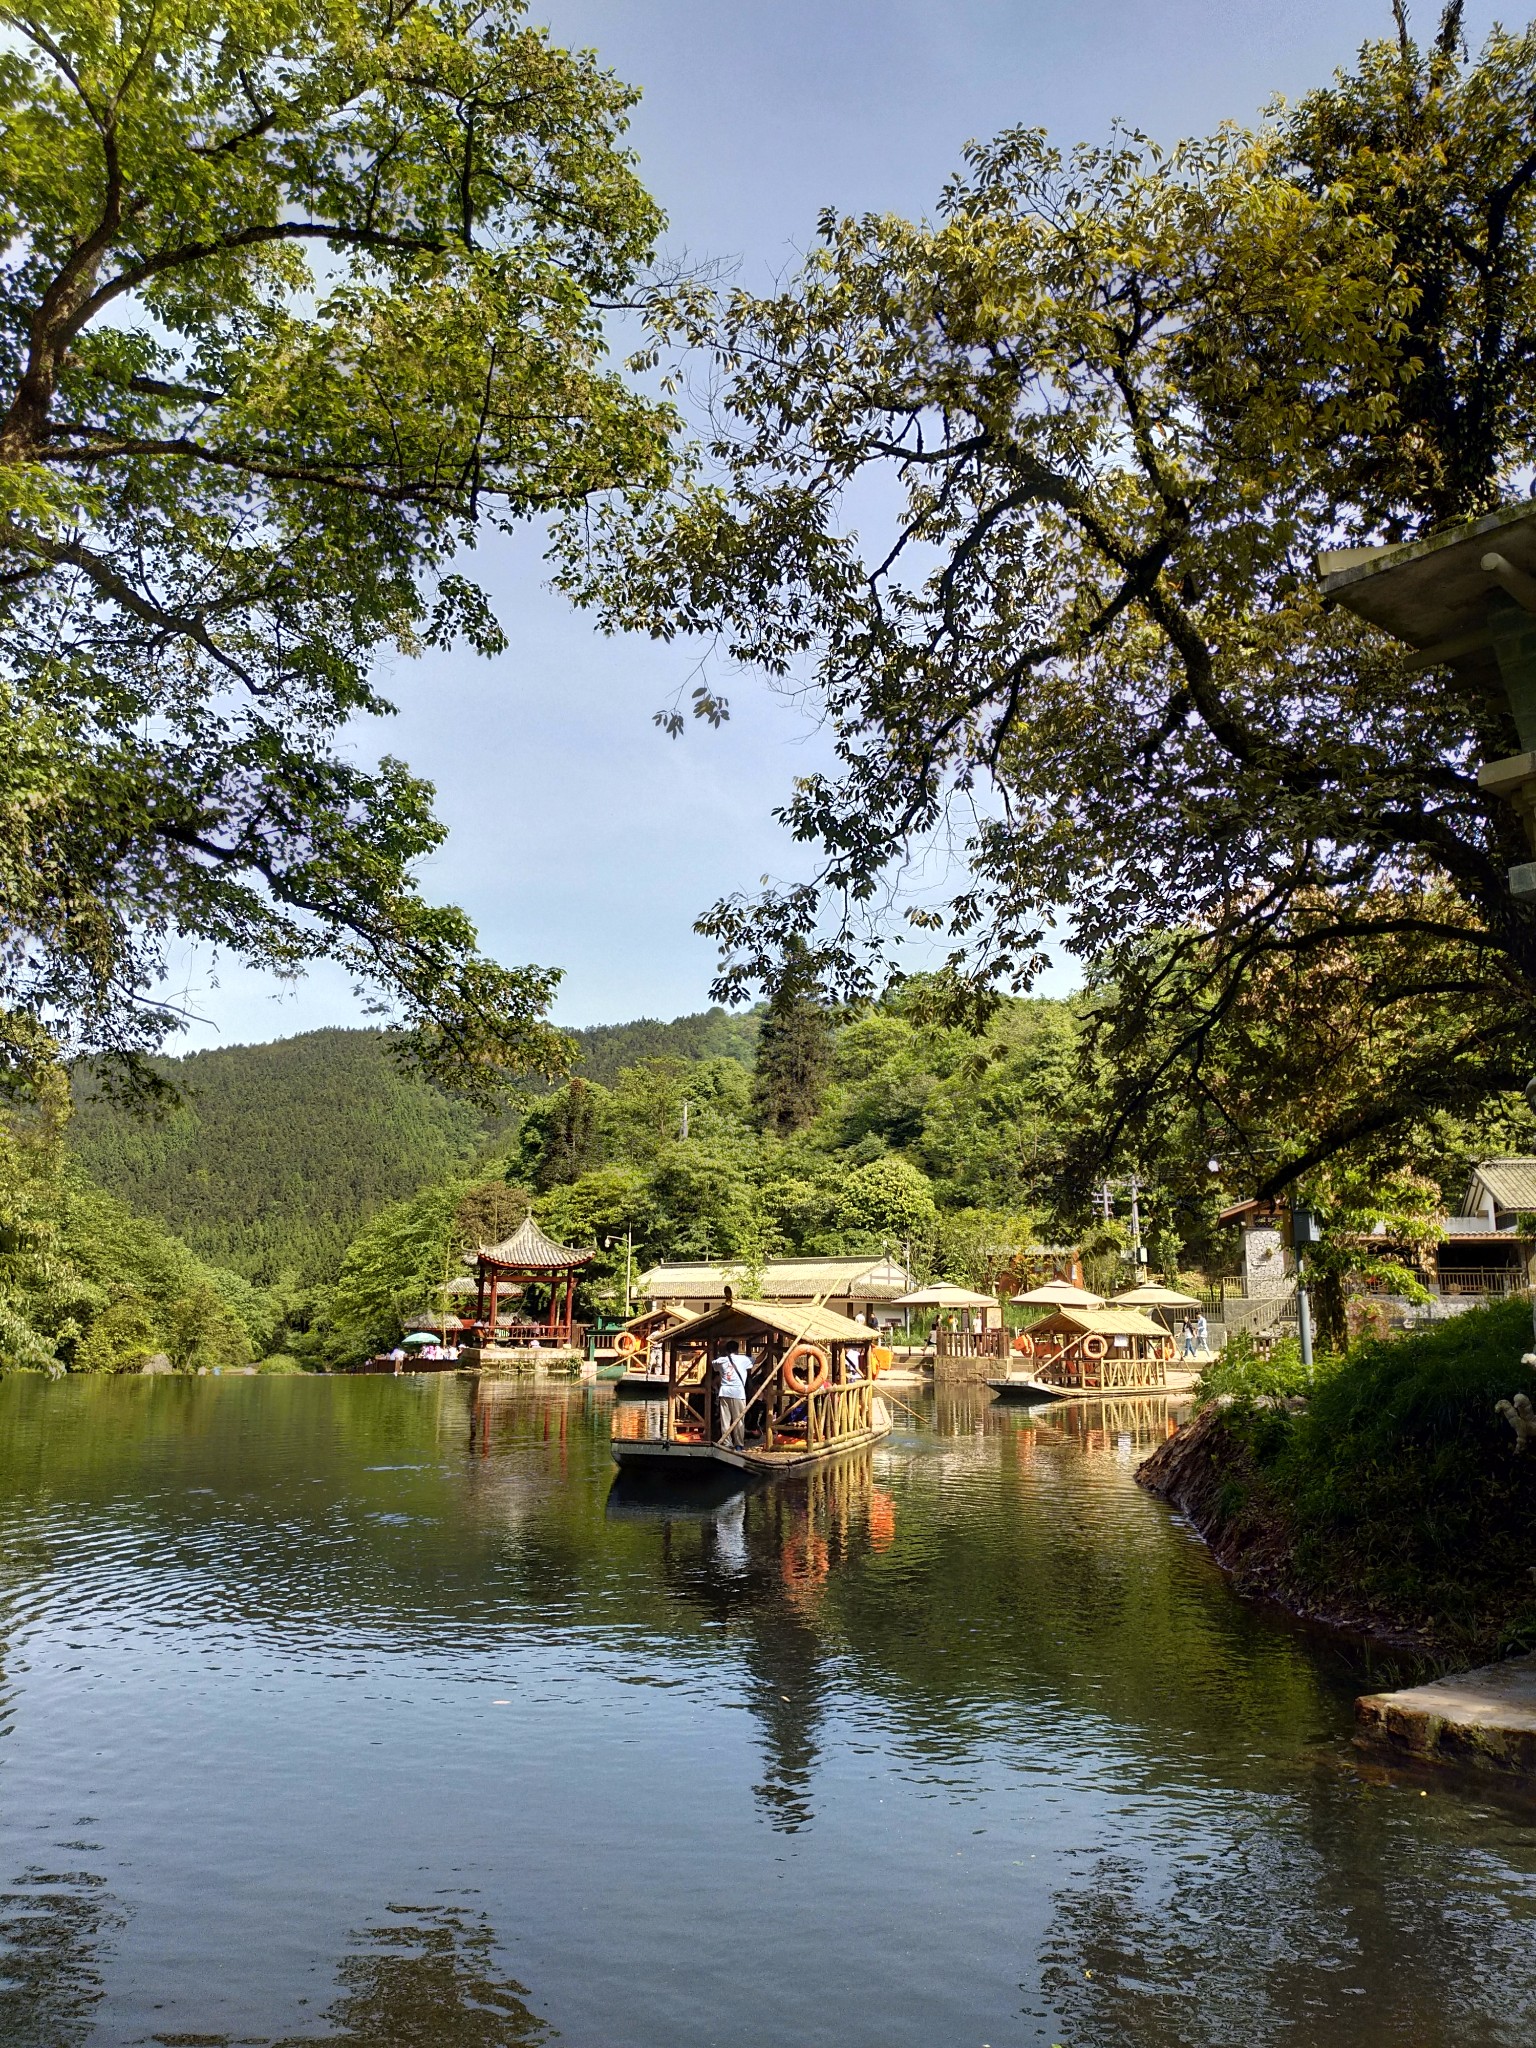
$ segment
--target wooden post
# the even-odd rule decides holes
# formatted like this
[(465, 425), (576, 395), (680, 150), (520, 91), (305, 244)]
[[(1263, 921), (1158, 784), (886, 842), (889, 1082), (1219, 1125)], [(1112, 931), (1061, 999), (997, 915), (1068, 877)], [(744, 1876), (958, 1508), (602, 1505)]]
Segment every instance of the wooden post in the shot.
[(573, 1305), (576, 1274), (574, 1268), (567, 1275), (564, 1317), (564, 1335), (566, 1347), (570, 1347), (572, 1339)]
[(482, 1263), (477, 1262), (477, 1302), (476, 1319), (477, 1323), (483, 1325), (485, 1318), (485, 1270)]
[(490, 1278), (489, 1330), (489, 1341), (493, 1346), (497, 1340), (497, 1316), (499, 1289), (499, 1271), (493, 1267)]

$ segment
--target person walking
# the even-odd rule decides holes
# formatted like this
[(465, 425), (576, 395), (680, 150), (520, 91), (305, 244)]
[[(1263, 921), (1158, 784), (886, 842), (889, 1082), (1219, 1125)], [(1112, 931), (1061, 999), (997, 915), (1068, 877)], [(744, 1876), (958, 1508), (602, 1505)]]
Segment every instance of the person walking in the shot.
[(745, 1448), (744, 1418), (747, 1398), (747, 1381), (752, 1361), (737, 1345), (719, 1355), (713, 1361), (716, 1379), (718, 1422), (717, 1442), (724, 1446), (739, 1449)]
[(1203, 1310), (1198, 1313), (1195, 1323), (1195, 1338), (1197, 1355), (1204, 1357), (1209, 1353), (1209, 1325)]
[(1182, 1355), (1184, 1359), (1192, 1359), (1195, 1354), (1195, 1326), (1191, 1318), (1186, 1314), (1181, 1323)]

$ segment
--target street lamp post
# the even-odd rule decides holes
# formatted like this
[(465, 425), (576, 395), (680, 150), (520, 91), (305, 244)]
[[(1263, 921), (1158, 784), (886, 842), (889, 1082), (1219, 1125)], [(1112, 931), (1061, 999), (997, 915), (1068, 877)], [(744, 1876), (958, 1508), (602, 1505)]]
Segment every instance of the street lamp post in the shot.
[(1291, 1213), (1291, 1232), (1296, 1264), (1298, 1327), (1302, 1364), (1310, 1372), (1313, 1365), (1313, 1337), (1309, 1296), (1305, 1282), (1304, 1250), (1320, 1241), (1321, 1235), (1319, 1220), (1315, 1212), (1293, 1206)]

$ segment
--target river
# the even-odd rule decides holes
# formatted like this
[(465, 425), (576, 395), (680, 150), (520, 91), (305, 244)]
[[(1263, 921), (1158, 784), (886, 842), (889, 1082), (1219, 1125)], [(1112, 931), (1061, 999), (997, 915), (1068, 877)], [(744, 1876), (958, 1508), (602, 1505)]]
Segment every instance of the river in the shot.
[(1012, 2048), (1527, 2047), (1536, 2035), (1536, 1828), (1527, 1812), (1472, 1784), (1391, 1779), (1351, 1748), (1351, 1699), (1370, 1674), (1358, 1657), (1238, 1604), (1189, 1532), (1133, 1483), (1134, 1465), (1171, 1426), (1165, 1403), (999, 1410), (984, 1393), (933, 1397), (877, 1452), (724, 1501), (615, 1490), (606, 1389), (488, 1388), (450, 1377), (7, 1382), (0, 1389), (0, 2041), (8, 2048), (355, 2044), (355, 2048)]

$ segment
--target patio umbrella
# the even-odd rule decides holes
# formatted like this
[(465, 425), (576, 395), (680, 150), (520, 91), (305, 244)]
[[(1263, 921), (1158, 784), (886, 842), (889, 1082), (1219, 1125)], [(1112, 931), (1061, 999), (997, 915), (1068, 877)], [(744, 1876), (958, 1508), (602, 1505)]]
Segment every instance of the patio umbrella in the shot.
[(906, 1307), (973, 1308), (994, 1307), (998, 1305), (996, 1296), (972, 1291), (951, 1283), (935, 1283), (927, 1287), (899, 1297), (894, 1305)]
[(417, 1331), (405, 1336), (401, 1341), (403, 1348), (428, 1345), (441, 1341), (435, 1331)]
[(1095, 1308), (1104, 1306), (1104, 1298), (1070, 1282), (1054, 1280), (1012, 1297), (1015, 1304)]
[(1116, 1295), (1112, 1299), (1115, 1304), (1132, 1306), (1201, 1307), (1200, 1298), (1176, 1290), (1150, 1283), (1144, 1283)]

